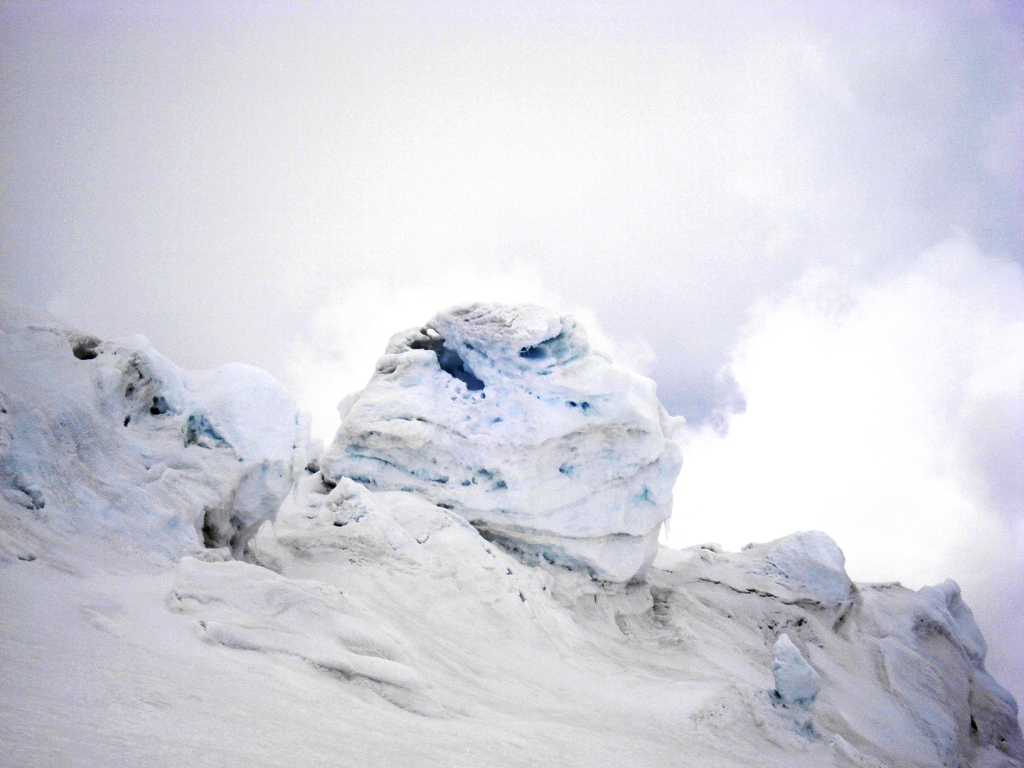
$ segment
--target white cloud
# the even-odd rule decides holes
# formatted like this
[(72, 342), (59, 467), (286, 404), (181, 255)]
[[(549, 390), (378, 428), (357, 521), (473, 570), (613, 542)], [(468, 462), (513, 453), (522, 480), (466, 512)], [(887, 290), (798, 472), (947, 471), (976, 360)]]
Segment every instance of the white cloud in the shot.
[[(915, 587), (953, 577), (963, 585), (968, 599), (990, 625), (1003, 622), (1024, 580), (1024, 515), (1020, 493), (1024, 464), (1024, 276), (1017, 263), (984, 255), (962, 234), (926, 252), (906, 269), (866, 284), (834, 270), (810, 270), (793, 296), (760, 306), (730, 368), (747, 399), (747, 412), (734, 417), (724, 439), (709, 429), (692, 432), (678, 486), (670, 539), (677, 545), (715, 539), (730, 548), (778, 537), (795, 530), (824, 529), (844, 548), (852, 577), (862, 580), (898, 580)], [(1024, 681), (1024, 669), (1016, 669), (1017, 681)], [(1012, 608), (1018, 624), (1024, 611)]]

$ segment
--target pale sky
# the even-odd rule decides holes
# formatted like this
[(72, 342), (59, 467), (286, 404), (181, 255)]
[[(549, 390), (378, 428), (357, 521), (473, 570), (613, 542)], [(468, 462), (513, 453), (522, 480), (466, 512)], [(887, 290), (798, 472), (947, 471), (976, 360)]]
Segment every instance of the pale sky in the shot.
[(1024, 12), (1016, 2), (473, 3), (0, 3), (0, 280), (4, 293), (110, 339), (140, 332), (185, 368), (204, 368), (235, 360), (264, 367), (288, 385), (326, 440), (337, 426), (336, 403), (365, 382), (389, 335), (462, 300), (538, 301), (574, 312), (584, 320), (596, 345), (656, 380), (662, 402), (692, 425), (668, 540), (676, 547), (713, 539), (731, 548), (809, 528), (826, 530), (843, 546), (854, 579), (899, 579), (915, 587), (951, 576), (960, 582), (992, 646), (989, 667), (1024, 700), (1024, 149)]

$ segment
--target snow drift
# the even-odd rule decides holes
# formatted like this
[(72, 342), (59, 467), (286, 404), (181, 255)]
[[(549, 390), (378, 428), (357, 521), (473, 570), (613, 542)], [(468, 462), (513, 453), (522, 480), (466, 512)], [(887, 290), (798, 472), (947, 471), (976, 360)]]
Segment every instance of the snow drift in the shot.
[(425, 325), (393, 336), (367, 387), (341, 403), (342, 425), (321, 464), (323, 475), (331, 483), (347, 476), (374, 490), (412, 491), (464, 517), (488, 538), (532, 560), (587, 569), (600, 579), (623, 581), (642, 576), (655, 555), (661, 525), (671, 514), (671, 490), (680, 468), (680, 450), (671, 437), (680, 420), (669, 417), (656, 398), (654, 382), (609, 363), (591, 350), (584, 330), (574, 319), (540, 307), (472, 304), (440, 313)]

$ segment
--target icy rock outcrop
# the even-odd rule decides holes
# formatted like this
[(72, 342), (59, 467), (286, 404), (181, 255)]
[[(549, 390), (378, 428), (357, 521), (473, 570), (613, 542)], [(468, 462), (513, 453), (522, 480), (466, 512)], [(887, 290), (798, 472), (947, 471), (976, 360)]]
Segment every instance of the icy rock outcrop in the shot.
[(807, 531), (792, 534), (765, 544), (748, 545), (745, 551), (754, 557), (763, 558), (761, 568), (764, 573), (785, 587), (799, 599), (831, 608), (842, 609), (849, 606), (852, 601), (853, 585), (845, 570), (845, 555), (833, 539), (821, 531)]
[(723, 553), (718, 545), (707, 544), (684, 550), (660, 549), (655, 566), (669, 571), (686, 570), (695, 557), (702, 560), (706, 578), (736, 591), (763, 594), (787, 605), (799, 605), (825, 612), (835, 621), (849, 611), (855, 600), (856, 590), (845, 570), (845, 557), (836, 542), (820, 530), (794, 533), (767, 543), (748, 544), (740, 553)]
[(441, 312), (424, 326), (393, 336), (367, 387), (341, 401), (342, 425), (320, 464), (324, 479), (335, 483), (346, 476), (376, 491), (413, 491), (467, 519), (487, 537), (528, 560), (584, 569), (603, 581), (626, 581), (643, 575), (656, 554), (658, 531), (671, 512), (671, 490), (681, 465), (681, 453), (672, 435), (682, 420), (669, 417), (658, 401), (652, 381), (616, 366), (591, 351), (584, 329), (573, 319), (540, 307), (472, 304)]
[(143, 336), (109, 343), (62, 327), (54, 318), (5, 308), (0, 313), (0, 492), (8, 504), (65, 530), (101, 527), (107, 533), (162, 542), (171, 551), (182, 551), (203, 543), (211, 547), (232, 546), (238, 553), (261, 522), (274, 517), (292, 482), (292, 465), (304, 442), (296, 405), (274, 377), (252, 366), (231, 364), (206, 372), (185, 372), (151, 347)]
[[(955, 581), (948, 579), (940, 585), (925, 587), (912, 594), (912, 604), (895, 623), (895, 629), (879, 640), (879, 651), (889, 688), (935, 743), (938, 756), (945, 764), (963, 764), (964, 743), (972, 741), (984, 746), (995, 755), (1000, 750), (1024, 759), (1024, 742), (1019, 725), (1017, 702), (984, 668), (987, 646), (970, 609), (962, 600), (960, 588)], [(1013, 765), (1008, 763), (992, 762), (998, 765)]]
[(821, 687), (821, 679), (817, 672), (808, 664), (788, 635), (782, 632), (773, 647), (772, 671), (775, 683), (775, 691), (783, 702), (810, 709)]
[[(856, 765), (999, 766), (1010, 768), (1024, 764), (1024, 747), (1015, 699), (984, 670), (985, 642), (954, 581), (913, 591), (896, 584), (852, 584), (844, 571), (842, 551), (826, 534), (813, 531), (796, 533), (765, 544), (750, 544), (737, 554), (700, 546), (679, 550), (661, 549), (648, 578), (656, 597), (655, 613), (661, 625), (679, 627), (680, 634), (702, 615), (730, 638), (742, 639), (762, 663), (770, 663), (784, 729), (811, 742), (827, 738)], [(707, 640), (717, 650), (734, 640)], [(697, 643), (693, 635), (684, 635), (687, 642)]]

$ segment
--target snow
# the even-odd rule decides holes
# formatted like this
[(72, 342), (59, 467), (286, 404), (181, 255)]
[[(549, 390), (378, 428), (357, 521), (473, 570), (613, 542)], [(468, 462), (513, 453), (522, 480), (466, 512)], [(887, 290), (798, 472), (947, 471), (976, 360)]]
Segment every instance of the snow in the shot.
[(602, 580), (620, 581), (641, 577), (656, 554), (658, 532), (671, 513), (671, 492), (682, 458), (673, 436), (681, 421), (669, 417), (658, 401), (652, 381), (614, 365), (591, 350), (584, 330), (574, 319), (540, 307), (473, 304), (438, 313), (428, 324), (393, 336), (366, 389), (341, 401), (342, 425), (320, 464), (325, 478), (332, 483), (346, 476), (375, 490), (412, 491), (459, 514), (493, 540), (527, 558), (586, 570)]
[(775, 691), (784, 702), (810, 709), (821, 687), (821, 678), (802, 656), (799, 649), (794, 645), (788, 634), (780, 634), (773, 647), (772, 671), (775, 683)]
[[(6, 315), (0, 337), (0, 391), (3, 395), (0, 520), (0, 751), (11, 765), (55, 765), (678, 766), (1021, 768), (1024, 750), (1015, 702), (984, 670), (986, 646), (954, 581), (914, 592), (894, 584), (851, 584), (839, 546), (822, 532), (803, 532), (731, 553), (712, 545), (656, 551), (643, 579), (598, 580), (590, 567), (526, 557), (457, 508), (440, 507), (430, 491), (385, 489), (338, 474), (332, 482), (312, 462), (294, 406), (268, 376), (233, 367), (210, 377), (182, 371), (138, 340), (81, 344), (79, 335), (43, 319)], [(508, 354), (491, 353), (493, 365), (465, 356), (464, 363), (492, 394), (497, 372), (522, 365), (515, 345), (553, 333), (551, 315), (535, 312), (510, 322)], [(243, 541), (202, 534), (213, 503), (225, 501), (265, 517)], [(282, 497), (256, 468), (284, 466), (288, 487)], [(537, 412), (521, 428), (570, 435)], [(358, 414), (363, 396), (383, 402), (382, 386), (372, 385), (347, 404)], [(519, 532), (519, 543), (538, 541), (540, 527)], [(555, 350), (568, 357), (581, 349), (576, 341)], [(245, 481), (268, 495), (255, 504)], [(551, 377), (572, 378), (550, 360)], [(487, 459), (506, 459), (496, 441)], [(466, 445), (445, 460), (470, 456)], [(589, 365), (585, 354), (565, 365)]]
[(198, 636), (206, 642), (231, 648), (294, 656), (323, 669), (376, 684), (379, 693), (395, 703), (425, 714), (434, 714), (438, 708), (422, 692), (423, 684), (416, 672), (400, 660), (405, 656), (394, 641), (353, 610), (340, 591), (315, 582), (305, 582), (284, 578), (267, 569), (237, 561), (205, 562), (185, 556), (181, 561), (168, 600), (170, 610), (194, 618)]
[(788, 588), (805, 599), (830, 607), (839, 608), (850, 605), (853, 585), (845, 570), (845, 558), (840, 548), (828, 535), (820, 531), (811, 531), (792, 534), (760, 548), (755, 546), (749, 548), (755, 551), (762, 549), (771, 575), (786, 584)]
[(7, 310), (0, 317), (0, 479), (5, 499), (34, 512), (60, 530), (103, 529), (105, 535), (121, 538), (141, 537), (175, 553), (202, 549), (204, 542), (234, 546), (239, 552), (260, 523), (273, 517), (292, 484), (293, 466), (304, 444), (296, 406), (281, 385), (264, 372), (251, 366), (229, 365), (207, 372), (186, 372), (157, 352), (140, 336), (110, 343), (60, 327), (51, 319)]

